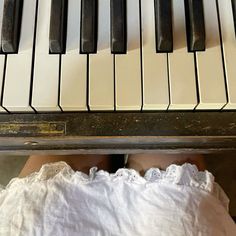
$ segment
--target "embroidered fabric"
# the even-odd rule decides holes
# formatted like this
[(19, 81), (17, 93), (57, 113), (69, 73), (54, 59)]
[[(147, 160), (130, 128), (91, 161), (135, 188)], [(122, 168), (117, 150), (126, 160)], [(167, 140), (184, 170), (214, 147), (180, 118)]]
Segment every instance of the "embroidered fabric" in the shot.
[(91, 168), (89, 174), (74, 170), (64, 162), (43, 165), (39, 172), (34, 173), (24, 178), (15, 178), (4, 188), (0, 192), (0, 210), (1, 214), (0, 221), (0, 235), (53, 235), (61, 236), (68, 235), (72, 236), (77, 235), (177, 235), (235, 235), (235, 225), (226, 210), (228, 206), (228, 199), (221, 188), (215, 183), (213, 175), (209, 171), (199, 172), (196, 166), (189, 164), (185, 164), (181, 166), (171, 165), (164, 171), (157, 168), (150, 168), (143, 177), (133, 169), (122, 168), (113, 173), (109, 173), (96, 167)]
[(213, 191), (214, 180), (214, 176), (210, 172), (206, 171), (198, 171), (197, 166), (187, 163), (180, 166), (173, 164), (168, 167), (165, 171), (161, 170), (158, 168), (152, 168), (148, 169), (143, 177), (137, 171), (133, 169), (122, 168), (118, 169), (115, 173), (110, 173), (104, 170), (100, 170), (96, 167), (92, 167), (89, 172), (89, 175), (79, 171), (75, 171), (65, 162), (61, 161), (59, 162), (46, 164), (42, 166), (39, 172), (32, 173), (32, 174), (24, 178), (13, 178), (10, 182), (5, 188), (12, 188), (15, 184), (32, 183), (42, 181), (51, 180), (57, 178), (72, 178), (72, 176), (77, 175), (77, 179), (79, 177), (81, 183), (87, 183), (93, 181), (103, 181), (107, 180), (114, 181), (121, 179), (125, 181), (136, 183), (152, 183), (156, 182), (161, 183), (169, 183), (188, 186), (201, 188), (209, 192)]
[(94, 181), (116, 181), (121, 180), (136, 184), (144, 184), (159, 183), (182, 185), (201, 189), (213, 194), (216, 198), (220, 200), (223, 206), (228, 210), (229, 200), (228, 198), (220, 186), (214, 182), (214, 177), (208, 170), (202, 171), (198, 171), (197, 166), (187, 163), (180, 166), (173, 164), (168, 167), (165, 171), (158, 168), (152, 168), (148, 169), (143, 177), (137, 171), (133, 169), (122, 168), (118, 169), (115, 173), (110, 173), (104, 170), (100, 170), (96, 167), (91, 168), (88, 175), (80, 171), (75, 171), (65, 162), (61, 161), (59, 162), (46, 164), (42, 166), (39, 172), (32, 173), (32, 174), (24, 178), (13, 178), (5, 188), (0, 186), (0, 191), (1, 191), (16, 187), (19, 187), (19, 185), (29, 184), (42, 181), (52, 181), (58, 178), (65, 178), (69, 181), (76, 176), (76, 178), (81, 184), (85, 184)]

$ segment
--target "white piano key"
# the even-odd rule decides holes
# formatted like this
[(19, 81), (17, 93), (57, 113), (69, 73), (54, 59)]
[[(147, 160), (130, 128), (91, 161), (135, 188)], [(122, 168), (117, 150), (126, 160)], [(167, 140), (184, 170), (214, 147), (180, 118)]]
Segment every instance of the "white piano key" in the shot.
[(80, 20), (81, 4), (81, 0), (70, 0), (68, 3), (67, 43), (66, 44), (66, 54), (62, 55), (61, 66), (61, 74), (60, 97), (60, 106), (63, 111), (80, 111), (87, 110), (87, 55), (79, 54), (80, 42)]
[(234, 21), (231, 1), (229, 0), (228, 1), (222, 0), (218, 0), (220, 21), (221, 25), (222, 43), (224, 55), (225, 71), (227, 85), (228, 95), (228, 102), (224, 109), (236, 109), (236, 78), (235, 80), (236, 74), (236, 69), (235, 65), (236, 59), (236, 41), (235, 36)]
[(21, 29), (21, 33), (18, 52), (17, 54), (10, 54), (7, 56), (7, 60), (5, 77), (5, 81), (3, 99), (3, 105), (8, 111), (15, 112), (34, 112), (30, 105), (31, 74), (32, 66), (33, 43), (34, 39), (35, 16), (36, 12), (36, 0), (25, 0), (23, 6), (22, 25)]
[(35, 54), (34, 73), (33, 82), (32, 101), (32, 105), (36, 110), (40, 112), (53, 111), (60, 111), (58, 104), (59, 78), (59, 66), (60, 56), (55, 54), (49, 54), (49, 35), (50, 15), (51, 1), (47, 0), (38, 0), (38, 13), (37, 26), (36, 37)]
[[(0, 53), (0, 97), (2, 96), (2, 92), (3, 80), (4, 73), (5, 61), (5, 55)], [(0, 1), (0, 40), (1, 38), (2, 25), (3, 11), (4, 1), (2, 1), (4, 0)], [(0, 112), (6, 112), (6, 111), (1, 105), (0, 108)], [(0, 41), (0, 49), (1, 47), (1, 39)]]
[(143, 110), (166, 110), (169, 104), (169, 93), (168, 76), (167, 57), (167, 53), (156, 53), (155, 38), (155, 24), (154, 5), (154, 1), (141, 0), (141, 6), (142, 18), (141, 16), (142, 24), (142, 48), (143, 64), (142, 62), (143, 70)]
[(116, 92), (115, 90), (116, 102), (116, 110), (141, 110), (142, 104), (142, 81), (141, 72), (140, 43), (140, 14), (139, 16), (140, 6), (139, 1), (135, 0), (128, 0), (127, 3), (127, 30), (128, 34), (127, 41), (127, 54), (115, 55), (115, 84)]
[(89, 57), (89, 106), (90, 110), (114, 110), (114, 69), (113, 56), (110, 49), (110, 0), (99, 0), (98, 9), (98, 41), (97, 54), (90, 54)]
[(188, 53), (186, 34), (185, 13), (184, 4), (184, 0), (173, 0), (173, 31), (174, 49), (173, 53), (169, 53), (169, 72), (170, 94), (170, 103), (169, 110), (190, 110), (194, 109), (197, 104), (197, 100), (196, 79), (195, 74), (194, 53)]
[(222, 59), (218, 21), (216, 4), (216, 0), (203, 0), (204, 6), (205, 25), (206, 33), (206, 51), (196, 53), (197, 67), (198, 76), (199, 98), (200, 99), (199, 104), (195, 109), (221, 109), (226, 103), (226, 93), (224, 76)]

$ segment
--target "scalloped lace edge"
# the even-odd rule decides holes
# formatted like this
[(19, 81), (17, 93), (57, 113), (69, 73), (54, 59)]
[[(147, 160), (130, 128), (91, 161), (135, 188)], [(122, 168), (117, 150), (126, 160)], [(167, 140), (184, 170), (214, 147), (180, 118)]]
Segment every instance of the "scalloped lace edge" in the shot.
[(82, 184), (87, 184), (94, 181), (116, 181), (120, 180), (125, 181), (132, 183), (139, 184), (143, 184), (160, 183), (182, 185), (198, 188), (206, 191), (210, 193), (218, 199), (226, 210), (228, 210), (229, 203), (229, 199), (222, 188), (214, 181), (214, 177), (208, 170), (202, 171), (198, 171), (197, 166), (189, 163), (186, 163), (182, 165), (178, 165), (172, 164), (165, 170), (161, 170), (158, 168), (151, 168), (146, 171), (144, 176), (141, 176), (137, 171), (133, 169), (123, 168), (118, 169), (115, 173), (110, 173), (104, 170), (100, 170), (96, 167), (91, 168), (88, 175), (80, 171), (74, 171), (66, 162), (60, 161), (60, 162), (44, 164), (38, 172), (35, 172), (28, 176), (23, 178), (13, 178), (6, 187), (0, 185), (0, 192), (9, 190), (15, 187), (23, 186), (39, 182), (49, 181), (53, 181), (59, 178), (64, 178), (69, 180), (75, 177), (78, 182)]
[(110, 173), (104, 170), (100, 170), (96, 167), (91, 168), (88, 175), (80, 171), (75, 171), (65, 162), (61, 161), (54, 163), (44, 164), (39, 171), (40, 172), (35, 172), (28, 176), (24, 178), (13, 178), (5, 188), (6, 189), (12, 187), (16, 184), (27, 183), (32, 183), (42, 181), (50, 180), (63, 177), (68, 179), (75, 175), (78, 176), (81, 183), (88, 183), (92, 181), (110, 180), (115, 181), (119, 179), (135, 183), (152, 183), (156, 182), (161, 183), (171, 183), (179, 185), (184, 185), (201, 188), (209, 192), (213, 191), (214, 180), (214, 176), (210, 172), (206, 171), (198, 171), (197, 166), (187, 163), (179, 166), (174, 164), (170, 165), (165, 171), (161, 170), (158, 168), (152, 168), (148, 169), (143, 177), (136, 170), (132, 169), (122, 168), (118, 169), (115, 173)]

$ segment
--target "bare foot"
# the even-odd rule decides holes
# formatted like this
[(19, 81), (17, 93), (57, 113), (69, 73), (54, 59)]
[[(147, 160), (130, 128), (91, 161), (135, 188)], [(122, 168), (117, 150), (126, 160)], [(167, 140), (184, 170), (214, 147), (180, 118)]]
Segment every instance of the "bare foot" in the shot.
[(108, 155), (55, 155), (44, 155), (40, 156), (35, 155), (31, 156), (30, 156), (25, 165), (21, 171), (21, 172), (18, 177), (24, 177), (34, 172), (35, 172), (39, 171), (43, 164), (61, 161), (65, 161), (68, 165), (70, 165), (72, 169), (82, 171), (88, 174), (90, 168), (94, 166), (98, 166), (98, 169), (102, 169), (110, 172), (110, 171), (112, 164), (112, 160), (110, 156)]
[(194, 164), (198, 167), (199, 170), (205, 170), (205, 164), (203, 155), (197, 155), (199, 154), (194, 155), (172, 154), (136, 154), (132, 155), (129, 155), (126, 167), (134, 169), (138, 171), (142, 175), (150, 168), (155, 167), (164, 170), (170, 165), (173, 164), (181, 165), (185, 163), (189, 163)]

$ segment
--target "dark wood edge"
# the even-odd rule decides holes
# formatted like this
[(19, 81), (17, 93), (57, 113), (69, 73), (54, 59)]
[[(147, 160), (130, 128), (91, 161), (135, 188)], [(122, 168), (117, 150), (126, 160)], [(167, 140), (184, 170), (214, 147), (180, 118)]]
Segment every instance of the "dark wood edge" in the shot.
[(32, 152), (41, 152), (45, 151), (49, 152), (92, 153), (96, 152), (105, 153), (109, 152), (114, 153), (163, 152), (163, 151), (174, 152), (212, 152), (231, 151), (236, 149), (236, 112), (161, 112), (139, 113), (61, 113), (39, 114), (0, 114), (0, 152), (14, 152), (18, 151), (27, 153)]
[(33, 149), (25, 149), (19, 148), (13, 149), (15, 148), (10, 148), (2, 150), (0, 150), (0, 155), (27, 155), (25, 156), (32, 155), (68, 155), (89, 154), (128, 154), (153, 153), (158, 154), (156, 153), (171, 154), (205, 154), (224, 153), (227, 158), (227, 153), (229, 153), (236, 152), (236, 149), (221, 149), (223, 148), (217, 149), (187, 149), (181, 148), (173, 150), (171, 149), (152, 149), (154, 150), (147, 149), (143, 149), (139, 148), (135, 149), (122, 149), (119, 147), (111, 149), (107, 147), (105, 147), (102, 149), (88, 147), (87, 149), (69, 149), (71, 148), (65, 149), (56, 149), (52, 146), (48, 149), (41, 150)]

